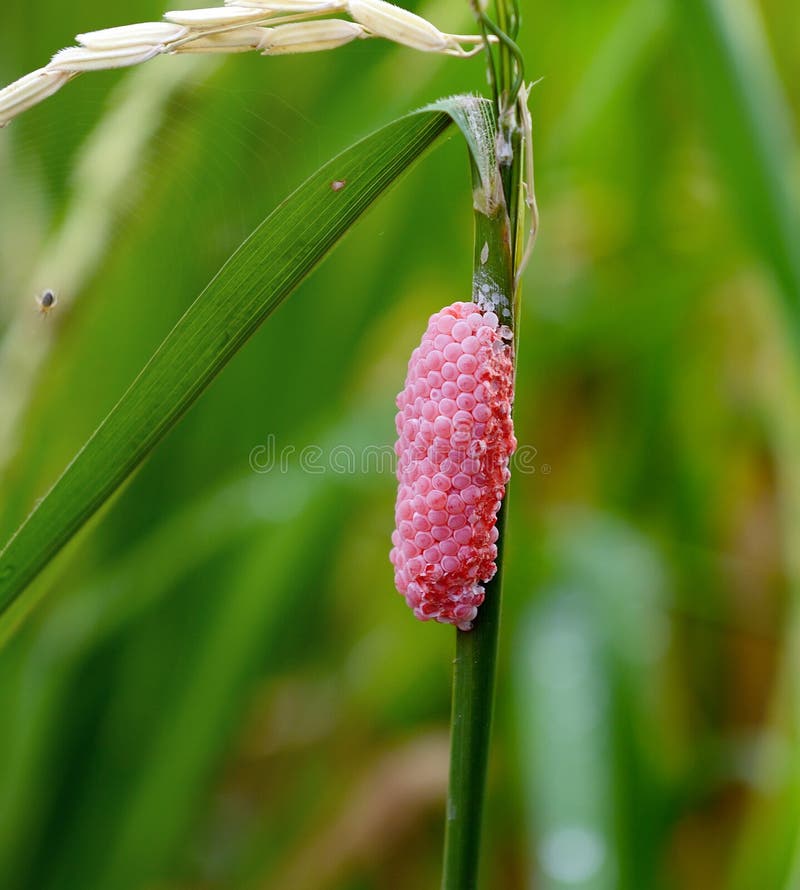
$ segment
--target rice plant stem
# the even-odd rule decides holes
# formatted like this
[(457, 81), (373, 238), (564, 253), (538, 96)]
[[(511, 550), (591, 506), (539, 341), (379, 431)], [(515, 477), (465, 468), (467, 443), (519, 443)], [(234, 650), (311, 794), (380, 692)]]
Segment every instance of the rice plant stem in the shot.
[[(451, 755), (445, 831), (445, 845), (442, 890), (475, 890), (477, 882), (487, 769), (488, 765), (501, 606), (503, 558), (508, 498), (507, 494), (498, 516), (498, 572), (485, 587), (485, 598), (471, 631), (456, 631), (456, 653), (454, 661), (451, 724)], [(476, 211), (476, 269), (483, 264), (484, 250), (488, 244), (488, 264), (492, 278), (503, 283), (503, 293), (511, 295), (513, 291), (512, 241), (510, 221), (504, 205), (491, 218)]]
[[(498, 573), (486, 587), (486, 597), (472, 630), (467, 632), (457, 631), (452, 700), (450, 780), (447, 804), (444, 864), (442, 890), (473, 890), (477, 887), (487, 767), (489, 754), (499, 629), (502, 583), (502, 561), (498, 559)], [(505, 524), (507, 497), (497, 521), (501, 529)]]
[[(498, 572), (486, 588), (486, 597), (471, 631), (457, 631), (452, 695), (450, 776), (447, 802), (442, 890), (475, 890), (478, 885), (481, 837), (490, 742), (500, 621), (504, 547), (508, 496), (498, 516)], [(517, 332), (516, 260), (521, 254), (517, 238), (523, 165), (522, 138), (512, 126), (512, 161), (500, 170), (505, 202), (491, 217), (476, 211), (475, 278), (490, 274), (508, 300), (512, 317), (504, 319)], [(498, 44), (499, 62), (496, 67), (499, 98), (497, 113), (499, 127), (503, 126), (503, 115), (514, 102), (524, 74), (516, 45), (501, 39)], [(497, 21), (515, 33), (518, 19), (516, 4), (511, 0), (497, 0)]]

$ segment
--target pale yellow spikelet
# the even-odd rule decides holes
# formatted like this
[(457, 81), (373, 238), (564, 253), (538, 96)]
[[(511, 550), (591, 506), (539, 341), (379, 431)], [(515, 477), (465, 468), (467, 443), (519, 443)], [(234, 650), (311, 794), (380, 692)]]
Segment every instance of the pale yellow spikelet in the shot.
[(450, 41), (446, 35), (425, 19), (403, 8), (381, 0), (348, 0), (347, 10), (354, 20), (365, 27), (376, 36), (382, 37), (418, 50), (429, 52), (440, 52), (448, 48)]
[(114, 49), (125, 49), (133, 46), (138, 47), (149, 45), (158, 46), (180, 39), (188, 33), (187, 29), (179, 25), (167, 22), (156, 22), (122, 26), (81, 34), (76, 37), (77, 42), (86, 48), (99, 50)]
[(237, 6), (228, 6), (215, 8), (168, 11), (163, 17), (169, 22), (195, 29), (209, 29), (233, 27), (261, 20), (269, 16), (270, 12), (261, 8)]
[(370, 36), (361, 25), (349, 21), (334, 19), (280, 25), (272, 28), (263, 29), (267, 32), (262, 46), (264, 55), (273, 55), (301, 53), (330, 50), (344, 45), (356, 39)]
[(151, 45), (141, 45), (121, 48), (107, 49), (90, 49), (83, 47), (69, 47), (55, 54), (47, 68), (51, 70), (76, 73), (132, 66), (150, 60), (163, 51), (162, 47)]
[(0, 127), (5, 126), (10, 120), (53, 94), (70, 79), (70, 73), (42, 68), (27, 75), (0, 90)]
[(236, 0), (230, 3), (226, 1), (226, 6), (238, 6), (262, 9), (270, 13), (293, 14), (320, 14), (343, 12), (347, 11), (347, 5), (346, 0)]

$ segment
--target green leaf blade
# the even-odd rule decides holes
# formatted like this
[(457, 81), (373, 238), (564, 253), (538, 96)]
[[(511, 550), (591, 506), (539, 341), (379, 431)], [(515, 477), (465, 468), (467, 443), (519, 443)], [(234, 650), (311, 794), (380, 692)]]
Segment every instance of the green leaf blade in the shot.
[[(5, 613), (36, 576), (137, 467), (266, 318), (316, 266), (382, 193), (430, 147), (453, 121), (448, 112), (430, 110), (405, 117), (377, 131), (324, 165), (273, 211), (232, 256), (172, 330), (131, 386), (0, 554), (0, 614)], [(344, 189), (331, 188), (333, 181), (345, 181)]]
[(755, 3), (726, 3), (721, 0), (677, 0), (675, 6), (682, 35), (693, 51), (704, 112), (715, 151), (717, 166), (726, 180), (733, 207), (738, 211), (743, 228), (773, 273), (796, 349), (800, 344), (800, 251), (797, 232), (800, 221), (791, 188), (787, 186), (797, 146), (792, 130), (791, 108), (771, 59), (763, 25)]

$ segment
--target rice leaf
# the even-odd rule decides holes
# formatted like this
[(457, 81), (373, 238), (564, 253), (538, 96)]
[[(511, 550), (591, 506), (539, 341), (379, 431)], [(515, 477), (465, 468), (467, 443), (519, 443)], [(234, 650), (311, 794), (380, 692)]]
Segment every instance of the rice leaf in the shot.
[(434, 143), (464, 106), (472, 108), (482, 100), (462, 95), (398, 120), (359, 142), (320, 168), (272, 213), (235, 252), (175, 326), (124, 395), (0, 553), (0, 635), (4, 638), (35, 603), (32, 594), (19, 599), (25, 588), (131, 474), (259, 326), (303, 280), (382, 193)]

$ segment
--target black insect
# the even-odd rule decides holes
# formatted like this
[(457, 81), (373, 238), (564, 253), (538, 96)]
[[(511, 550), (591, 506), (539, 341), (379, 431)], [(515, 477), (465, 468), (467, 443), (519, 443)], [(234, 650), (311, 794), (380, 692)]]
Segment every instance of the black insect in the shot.
[(47, 315), (57, 304), (58, 300), (54, 291), (47, 289), (36, 299), (39, 306), (40, 313), (43, 315)]

